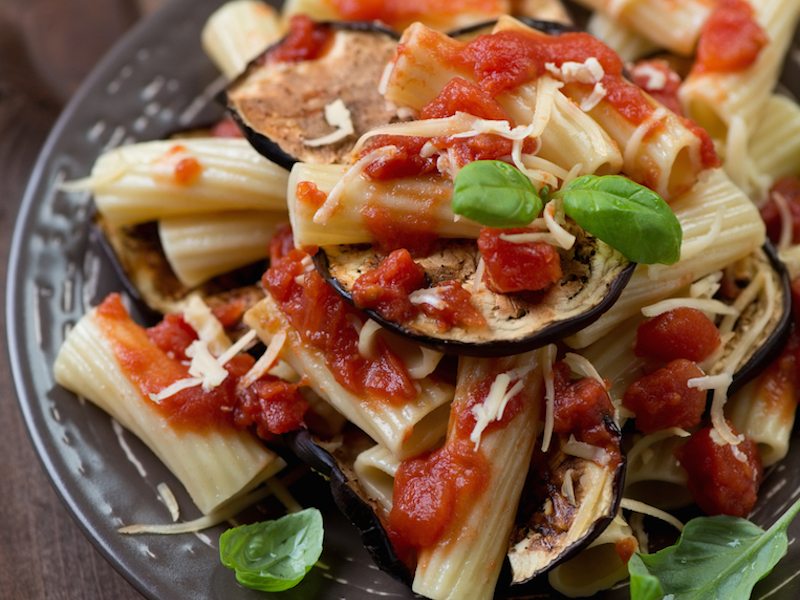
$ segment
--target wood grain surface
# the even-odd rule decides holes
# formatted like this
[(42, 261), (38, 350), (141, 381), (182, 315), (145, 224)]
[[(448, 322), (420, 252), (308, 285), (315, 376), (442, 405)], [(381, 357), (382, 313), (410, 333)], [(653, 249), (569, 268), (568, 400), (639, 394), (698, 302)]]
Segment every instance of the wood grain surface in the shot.
[[(24, 187), (42, 144), (64, 104), (96, 62), (135, 21), (158, 4), (158, 0), (3, 0), (0, 4), (0, 264), (2, 268), (2, 310), (0, 322), (5, 343), (5, 278), (11, 234)], [(98, 553), (76, 525), (54, 492), (35, 454), (22, 421), (9, 371), (6, 353), (0, 354), (0, 457), (0, 598), (10, 600), (114, 598), (122, 600), (142, 598)]]

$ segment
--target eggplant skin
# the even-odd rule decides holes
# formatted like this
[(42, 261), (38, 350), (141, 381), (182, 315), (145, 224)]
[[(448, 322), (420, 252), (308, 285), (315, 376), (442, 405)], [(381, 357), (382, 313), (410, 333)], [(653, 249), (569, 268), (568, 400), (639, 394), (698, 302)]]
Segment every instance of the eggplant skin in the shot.
[[(358, 138), (367, 131), (397, 119), (396, 109), (386, 103), (378, 91), (379, 82), (385, 66), (393, 56), (399, 36), (396, 32), (376, 23), (352, 23), (322, 22), (320, 26), (332, 29), (336, 38), (329, 52), (316, 60), (293, 62), (269, 62), (264, 59), (280, 41), (249, 63), (244, 72), (229, 85), (222, 99), (232, 117), (256, 151), (288, 170), (297, 161), (324, 164), (345, 162)], [(342, 141), (318, 147), (307, 146), (303, 141), (329, 134), (332, 128), (324, 118), (324, 107), (338, 99), (342, 100), (350, 111), (355, 133)]]
[[(543, 20), (519, 15), (515, 15), (516, 19), (529, 27), (549, 35), (559, 35), (563, 33), (574, 32), (578, 32), (582, 29), (563, 23)], [(493, 19), (459, 28), (447, 32), (447, 35), (454, 38), (470, 38), (485, 33), (491, 33), (492, 28), (496, 25), (497, 20)]]
[(763, 368), (778, 357), (787, 342), (791, 330), (792, 318), (792, 304), (791, 281), (789, 274), (784, 264), (779, 258), (773, 245), (768, 240), (762, 249), (770, 266), (779, 280), (780, 316), (773, 324), (773, 329), (761, 343), (758, 348), (735, 373), (728, 391), (729, 395), (733, 394), (761, 372)]
[[(529, 493), (522, 500), (509, 546), (508, 556), (511, 567), (509, 574), (510, 584), (516, 589), (533, 581), (538, 576), (576, 555), (598, 537), (612, 521), (619, 509), (625, 482), (625, 463), (623, 455), (615, 466), (602, 466), (588, 460), (566, 455), (555, 446), (545, 457), (546, 461), (540, 468), (532, 468), (523, 494)], [(561, 493), (561, 484), (567, 470), (573, 471), (573, 482), (576, 498), (588, 498), (594, 502), (589, 510), (596, 511), (572, 539), (565, 539), (577, 517), (581, 516), (580, 507), (572, 508)], [(618, 450), (621, 440), (620, 430), (610, 416), (605, 416), (603, 424), (612, 435)], [(559, 512), (558, 507), (566, 508), (570, 520), (569, 527), (548, 520), (547, 503), (551, 506), (550, 519), (555, 519)], [(583, 490), (584, 477), (603, 486), (600, 490)], [(601, 500), (597, 501), (594, 492), (598, 492)]]
[(396, 554), (374, 506), (359, 494), (359, 489), (354, 477), (349, 475), (347, 466), (342, 464), (329, 452), (316, 443), (311, 433), (306, 430), (284, 435), (287, 445), (301, 460), (328, 478), (333, 498), (338, 508), (359, 530), (363, 543), (376, 565), (383, 571), (410, 587), (414, 576)]
[[(620, 254), (575, 226), (572, 231), (579, 239), (574, 248), (562, 256), (563, 279), (532, 302), (520, 295), (493, 294), (483, 286), (473, 294), (473, 303), (480, 308), (489, 325), (488, 329), (476, 331), (455, 328), (443, 333), (432, 319), (419, 316), (409, 323), (392, 322), (371, 308), (363, 311), (384, 327), (418, 343), (447, 353), (483, 357), (507, 356), (534, 349), (572, 334), (595, 321), (614, 304), (629, 281), (636, 265), (629, 262)], [(331, 247), (319, 250), (314, 257), (316, 269), (348, 302), (353, 303), (351, 291), (357, 277), (377, 266), (384, 256), (365, 245)], [(432, 254), (415, 260), (423, 267), (431, 284), (455, 279), (470, 289), (476, 272), (478, 250), (474, 240), (440, 240)]]

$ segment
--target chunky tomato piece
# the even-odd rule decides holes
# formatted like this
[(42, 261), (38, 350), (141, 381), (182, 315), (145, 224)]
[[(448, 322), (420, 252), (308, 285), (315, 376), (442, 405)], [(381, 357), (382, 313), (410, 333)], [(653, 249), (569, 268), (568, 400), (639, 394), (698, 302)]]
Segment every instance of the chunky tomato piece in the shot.
[(780, 240), (782, 228), (782, 217), (775, 197), (780, 195), (788, 207), (791, 220), (791, 243), (800, 243), (800, 178), (790, 175), (775, 182), (770, 191), (768, 200), (761, 209), (761, 215), (766, 225), (767, 234), (772, 242), (777, 244)]
[(751, 3), (745, 0), (720, 0), (706, 21), (698, 41), (697, 58), (694, 69), (698, 72), (734, 72), (746, 69), (756, 61), (762, 49), (768, 42), (769, 38), (756, 19)]
[(594, 445), (607, 448), (612, 445), (612, 440), (604, 422), (614, 414), (614, 408), (605, 386), (594, 378), (584, 378), (574, 381), (570, 381), (570, 369), (564, 362), (554, 364), (555, 391), (554, 402), (554, 432), (562, 434), (574, 434), (578, 440)]
[(365, 167), (364, 174), (372, 180), (387, 180), (406, 177), (413, 177), (437, 172), (435, 157), (421, 157), (422, 148), (429, 140), (425, 137), (390, 135), (377, 135), (368, 139), (363, 148), (359, 157), (363, 157), (376, 149), (392, 145), (396, 149), (393, 154), (376, 159)]
[(454, 115), (458, 112), (464, 112), (480, 118), (492, 120), (509, 120), (508, 116), (498, 102), (476, 84), (459, 77), (455, 77), (443, 88), (437, 96), (421, 109), (419, 117), (423, 119), (428, 119), (448, 117)]
[(274, 262), (263, 276), (262, 283), (279, 306), (285, 316), (304, 342), (322, 353), (328, 367), (339, 383), (357, 395), (401, 405), (417, 396), (416, 387), (402, 361), (380, 339), (376, 345), (376, 355), (374, 359), (365, 359), (358, 351), (358, 333), (353, 324), (364, 321), (361, 314), (346, 303), (336, 291), (314, 270), (306, 271), (305, 265), (307, 254), (298, 250), (292, 250), (288, 255)]
[(239, 393), (238, 402), (234, 411), (234, 422), (238, 427), (245, 428), (255, 425), (257, 434), (264, 439), (270, 439), (275, 435), (281, 434), (300, 429), (304, 423), (304, 417), (308, 408), (308, 404), (300, 392), (298, 384), (289, 383), (267, 375)]
[(157, 346), (171, 358), (179, 360), (187, 360), (185, 353), (186, 348), (198, 337), (195, 331), (183, 318), (182, 315), (174, 314), (166, 314), (162, 321), (146, 330), (148, 338)]
[(687, 387), (687, 383), (690, 379), (705, 376), (695, 363), (685, 359), (677, 359), (663, 367), (633, 382), (624, 393), (623, 404), (636, 415), (636, 426), (639, 431), (649, 433), (670, 427), (691, 428), (700, 423), (706, 404), (706, 391)]
[(425, 302), (418, 305), (418, 310), (437, 321), (442, 331), (447, 331), (454, 327), (460, 327), (466, 329), (480, 329), (486, 327), (486, 320), (472, 302), (472, 295), (458, 281), (446, 281), (431, 288), (431, 292), (436, 295), (437, 302), (433, 304)]
[(292, 230), (290, 225), (286, 224), (277, 228), (270, 241), (269, 249), (271, 262), (275, 262), (286, 256), (294, 250), (294, 243)]
[(327, 198), (327, 194), (321, 191), (314, 182), (306, 181), (302, 181), (297, 184), (295, 192), (298, 202), (302, 203), (315, 210), (323, 205)]
[(331, 42), (333, 34), (329, 26), (317, 23), (305, 15), (293, 15), (289, 24), (289, 31), (285, 38), (276, 46), (270, 50), (266, 56), (267, 60), (279, 62), (296, 62), (312, 60), (320, 57)]
[(637, 356), (669, 361), (681, 358), (696, 362), (700, 362), (712, 354), (720, 346), (720, 336), (719, 331), (712, 321), (702, 312), (694, 308), (680, 307), (651, 318), (639, 325), (634, 350)]
[(763, 471), (756, 444), (751, 439), (746, 439), (735, 447), (725, 443), (717, 444), (712, 433), (713, 427), (706, 427), (692, 434), (687, 443), (676, 450), (676, 457), (688, 475), (688, 488), (695, 502), (708, 515), (723, 514), (740, 517), (746, 517), (755, 505)]
[(240, 296), (234, 296), (224, 302), (211, 307), (212, 314), (217, 318), (225, 329), (231, 328), (240, 323), (244, 314), (249, 307), (247, 299)]
[(402, 323), (414, 317), (417, 311), (409, 299), (409, 293), (426, 286), (426, 278), (424, 269), (416, 263), (406, 249), (397, 249), (382, 260), (377, 267), (361, 275), (355, 282), (352, 292), (353, 301), (359, 308), (375, 310), (388, 320)]
[(683, 114), (681, 105), (678, 96), (681, 80), (680, 76), (672, 69), (667, 61), (662, 59), (639, 60), (631, 70), (631, 75), (634, 82), (651, 95), (655, 99), (678, 115)]
[(478, 240), (478, 246), (485, 265), (483, 280), (490, 289), (497, 293), (510, 293), (526, 291), (544, 291), (562, 278), (562, 272), (559, 254), (554, 247), (544, 242), (524, 243), (519, 244), (506, 241), (501, 238), (502, 235), (531, 232), (524, 229), (504, 229), (482, 228)]

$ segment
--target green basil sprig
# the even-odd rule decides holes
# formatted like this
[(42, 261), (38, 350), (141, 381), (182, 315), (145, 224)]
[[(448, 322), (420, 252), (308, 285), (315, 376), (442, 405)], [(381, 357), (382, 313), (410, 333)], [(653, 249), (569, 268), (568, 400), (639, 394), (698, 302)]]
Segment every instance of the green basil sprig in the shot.
[(317, 561), (322, 553), (323, 521), (319, 510), (311, 508), (275, 520), (246, 525), (227, 530), (220, 537), (219, 546), (221, 562), (228, 568), (235, 570), (237, 581), (248, 588), (271, 592), (282, 591), (296, 586)]
[(455, 179), (452, 203), (453, 212), (490, 227), (517, 227), (527, 225), (533, 221), (541, 211), (543, 206), (535, 187), (523, 173), (508, 163), (494, 160), (482, 160), (469, 163), (459, 171)]
[(755, 584), (769, 573), (786, 552), (788, 543), (786, 529), (800, 511), (800, 501), (796, 501), (767, 532), (747, 520), (728, 516), (701, 517), (688, 521), (677, 544), (650, 555), (635, 554), (629, 562), (631, 600), (660, 600), (666, 596), (673, 597), (677, 600), (700, 600), (714, 598), (729, 600), (747, 600)]
[(564, 212), (586, 231), (605, 242), (623, 254), (631, 261), (646, 264), (660, 263), (673, 264), (679, 259), (682, 236), (682, 229), (670, 206), (655, 192), (622, 176), (613, 175), (601, 176), (588, 175), (574, 179), (555, 195), (563, 200)]
[[(680, 224), (669, 206), (657, 193), (624, 177), (612, 175), (604, 176), (587, 175), (573, 180), (562, 189), (552, 194), (552, 198), (562, 201), (564, 212), (586, 231), (619, 251), (631, 261), (646, 264), (660, 263), (671, 264), (679, 260), (682, 232)], [(528, 178), (516, 168), (501, 161), (476, 161), (463, 167), (456, 176), (452, 204), (454, 213), (471, 219), (486, 226), (502, 228), (528, 225), (542, 210), (542, 199)]]

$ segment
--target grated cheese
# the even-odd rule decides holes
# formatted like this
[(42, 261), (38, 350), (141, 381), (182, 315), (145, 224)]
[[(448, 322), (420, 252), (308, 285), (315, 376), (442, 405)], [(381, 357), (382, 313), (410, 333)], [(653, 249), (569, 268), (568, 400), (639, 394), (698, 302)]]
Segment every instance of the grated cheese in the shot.
[(530, 233), (508, 234), (500, 234), (499, 238), (504, 241), (516, 244), (533, 243), (544, 242), (554, 246), (558, 245), (558, 242), (553, 234), (546, 232), (532, 232)]
[(481, 256), (478, 261), (472, 282), (472, 292), (476, 293), (484, 286), (483, 279), (485, 268), (485, 263), (483, 257)]
[(378, 92), (381, 96), (385, 96), (388, 88), (389, 83), (395, 63), (394, 61), (389, 61), (385, 66), (378, 84)]
[(683, 523), (672, 515), (664, 511), (640, 501), (628, 498), (622, 498), (619, 506), (623, 509), (650, 516), (661, 520), (675, 527), (678, 531), (682, 531), (684, 526)]
[(561, 492), (562, 496), (566, 497), (569, 503), (573, 506), (577, 506), (576, 497), (575, 497), (573, 481), (572, 477), (573, 469), (569, 469), (564, 473), (564, 478), (562, 483)]
[(587, 377), (597, 380), (605, 389), (606, 383), (605, 381), (600, 375), (596, 369), (588, 359), (576, 353), (566, 353), (563, 360), (570, 368), (573, 372), (583, 377)]
[(648, 63), (644, 63), (636, 66), (634, 69), (635, 75), (645, 77), (646, 80), (644, 88), (648, 91), (657, 91), (662, 90), (665, 88), (667, 81), (667, 74), (661, 69), (659, 69)]
[(722, 373), (717, 375), (710, 375), (689, 379), (687, 382), (687, 387), (704, 391), (725, 388), (729, 387), (732, 380), (732, 377), (730, 373)]
[(542, 366), (545, 389), (545, 420), (543, 429), (542, 452), (547, 452), (551, 442), (554, 426), (554, 400), (555, 394), (553, 365), (556, 359), (557, 349), (554, 344), (550, 344), (539, 350), (539, 359)]
[(436, 288), (426, 288), (424, 289), (416, 290), (408, 295), (409, 300), (413, 305), (427, 304), (432, 306), (437, 309), (444, 309), (446, 305), (445, 303), (436, 291)]
[(693, 298), (712, 298), (720, 288), (720, 284), (723, 277), (723, 271), (717, 271), (691, 284), (689, 295)]
[(567, 250), (572, 248), (576, 240), (575, 236), (570, 233), (557, 222), (556, 215), (556, 201), (551, 201), (544, 207), (543, 214), (545, 223), (548, 229), (558, 241), (559, 246)]
[(378, 148), (365, 155), (349, 168), (334, 186), (331, 190), (323, 204), (318, 208), (313, 217), (313, 222), (320, 225), (325, 225), (332, 214), (339, 207), (342, 195), (347, 186), (354, 180), (360, 177), (365, 168), (374, 161), (384, 158), (389, 157), (398, 152), (396, 147), (391, 145)]
[(327, 104), (324, 108), (325, 119), (328, 124), (336, 129), (329, 134), (316, 138), (304, 141), (304, 145), (312, 147), (318, 147), (336, 143), (354, 134), (355, 131), (350, 112), (343, 101), (338, 97), (334, 102)]
[(607, 91), (605, 87), (601, 82), (596, 82), (590, 95), (582, 100), (580, 105), (580, 109), (585, 112), (589, 112), (595, 108), (607, 95)]
[(645, 464), (651, 460), (654, 454), (651, 448), (653, 445), (671, 437), (678, 437), (685, 438), (691, 435), (688, 431), (677, 427), (671, 427), (643, 436), (635, 442), (627, 454), (627, 463), (630, 465), (634, 464), (639, 455), (642, 455), (642, 464)]
[(180, 516), (180, 511), (178, 503), (170, 487), (164, 482), (162, 482), (157, 485), (157, 490), (162, 501), (168, 509), (173, 522), (177, 522)]
[(670, 114), (670, 111), (662, 106), (658, 106), (645, 121), (638, 125), (627, 141), (625, 147), (623, 154), (623, 159), (626, 164), (633, 164), (636, 158), (639, 154), (641, 145), (644, 139), (651, 129)]
[(556, 78), (566, 83), (576, 82), (586, 84), (595, 84), (601, 81), (605, 75), (605, 71), (596, 57), (589, 57), (583, 62), (566, 61), (562, 63), (561, 67), (558, 67), (552, 62), (545, 63), (545, 69)]
[(272, 338), (264, 353), (245, 375), (239, 380), (238, 387), (241, 389), (247, 388), (269, 372), (276, 362), (287, 339), (287, 332), (284, 330), (279, 330)]
[(572, 433), (567, 442), (563, 444), (561, 449), (565, 454), (592, 461), (600, 465), (607, 465), (610, 461), (610, 454), (603, 448), (595, 446), (582, 442), (576, 440)]
[(706, 298), (688, 298), (670, 298), (642, 308), (641, 311), (644, 316), (649, 318), (654, 317), (678, 308), (693, 308), (708, 313), (726, 315), (738, 315), (739, 311), (733, 306), (717, 300)]
[(222, 324), (214, 315), (206, 303), (197, 294), (193, 294), (188, 298), (183, 311), (183, 318), (197, 334), (199, 339), (206, 343), (211, 352), (218, 355), (224, 352), (231, 344)]
[[(489, 392), (483, 402), (476, 405), (472, 408), (472, 413), (475, 418), (476, 423), (470, 435), (470, 439), (475, 445), (475, 452), (479, 449), (482, 433), (490, 423), (502, 419), (505, 408), (510, 400), (520, 392), (525, 387), (522, 379), (534, 366), (530, 366), (523, 369), (518, 369), (497, 375), (490, 388)], [(511, 386), (512, 379), (518, 380)]]
[(772, 194), (781, 222), (781, 230), (777, 248), (779, 251), (787, 249), (791, 246), (793, 235), (793, 220), (787, 199), (780, 193), (776, 192)]

